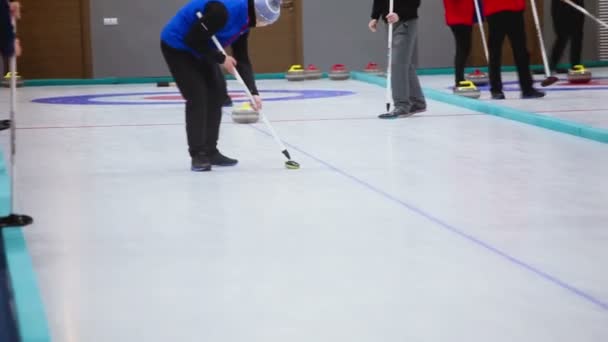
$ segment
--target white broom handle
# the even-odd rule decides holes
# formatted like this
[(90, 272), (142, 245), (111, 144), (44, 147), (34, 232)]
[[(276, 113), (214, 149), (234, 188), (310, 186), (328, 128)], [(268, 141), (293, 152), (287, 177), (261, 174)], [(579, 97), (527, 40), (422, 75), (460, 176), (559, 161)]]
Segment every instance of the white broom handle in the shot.
[[(236, 69), (234, 75), (237, 80), (243, 87), (244, 88), (247, 95), (252, 104), (256, 102), (255, 101), (253, 95), (244, 81)], [(215, 36), (212, 36), (212, 39), (217, 48), (226, 56), (228, 56), (224, 49)]]
[(392, 44), (393, 28), (393, 24), (389, 24), (388, 33), (388, 42), (387, 65), (387, 79), (386, 86), (387, 84), (386, 91), (386, 103), (392, 103), (392, 87), (391, 83), (392, 65)]
[(534, 19), (535, 24), (540, 45), (541, 49), (541, 53), (545, 70), (546, 78), (551, 76), (549, 68), (549, 65), (546, 52), (543, 36), (540, 25), (539, 18), (538, 14), (535, 0), (531, 0), (531, 7)]
[[(255, 103), (253, 96), (246, 84), (238, 72), (238, 71), (235, 70), (235, 72), (234, 76), (243, 87), (249, 99), (252, 103), (252, 104)], [(225, 50), (214, 35), (213, 37), (212, 35), (212, 40), (219, 51), (226, 56), (228, 56)], [(199, 19), (202, 18), (202, 13), (198, 12), (196, 14)], [(205, 29), (207, 29), (206, 26)]]
[(568, 4), (592, 19), (602, 26), (608, 29), (608, 24), (602, 21), (596, 17), (594, 16), (584, 8), (576, 4), (569, 0), (561, 0), (564, 2)]
[(486, 62), (489, 63), (489, 52), (485, 33), (485, 29), (483, 23), (480, 7), (478, 1), (479, 0), (473, 0), (473, 1), (475, 5), (475, 9), (478, 23), (480, 30), (482, 42), (486, 59)]
[[(392, 72), (392, 55), (393, 33), (393, 24), (389, 24), (388, 31), (388, 63), (387, 67), (386, 98), (386, 103), (390, 105), (393, 101), (392, 96), (392, 84), (391, 80)], [(389, 13), (392, 13), (394, 10), (394, 0), (389, 0)]]
[[(276, 142), (282, 149), (282, 151), (286, 151), (287, 149), (280, 138), (278, 136), (274, 129), (270, 123), (265, 116), (260, 112), (260, 116), (267, 127), (270, 130), (271, 134)], [(235, 68), (234, 76), (243, 87), (251, 103), (255, 104), (254, 98), (251, 92), (246, 84), (236, 69)], [(226, 56), (228, 56), (225, 50), (213, 34), (212, 40), (218, 50), (222, 52)], [(202, 13), (197, 12), (197, 16), (199, 19), (202, 18)]]
[[(15, 53), (10, 59), (9, 62), (9, 71), (11, 75), (10, 81), (11, 93), (10, 97), (11, 105), (11, 111), (14, 113), (16, 110), (17, 105), (16, 96), (16, 79), (17, 67), (16, 58), (17, 60), (16, 54), (16, 50)], [(17, 40), (17, 21), (13, 16), (11, 19), (15, 36), (15, 40)]]
[[(10, 144), (11, 152), (10, 150), (11, 176), (10, 174), (11, 179), (10, 184), (11, 190), (10, 212), (12, 213), (15, 207), (15, 199), (16, 165), (16, 123), (15, 119), (17, 107), (17, 61), (16, 50), (14, 55), (10, 57), (9, 63), (10, 81), (10, 129), (11, 139)], [(12, 18), (13, 29), (14, 29), (16, 40), (17, 26), (15, 18)]]

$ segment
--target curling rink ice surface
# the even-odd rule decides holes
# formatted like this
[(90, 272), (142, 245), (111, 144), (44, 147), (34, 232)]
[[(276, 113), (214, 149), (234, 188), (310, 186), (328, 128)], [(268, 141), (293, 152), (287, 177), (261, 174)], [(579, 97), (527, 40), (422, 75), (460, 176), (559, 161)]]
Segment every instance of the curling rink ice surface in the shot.
[[(296, 83), (273, 79), (257, 83), (266, 101), (264, 111), (302, 168), (296, 171), (284, 169), (284, 159), (263, 124), (237, 125), (225, 114), (220, 143), (220, 151), (241, 161), (235, 168), (216, 168), (210, 173), (190, 173), (185, 141), (183, 107), (174, 88), (138, 85), (21, 88), (19, 98), (17, 210), (35, 217), (35, 225), (24, 229), (54, 341), (374, 342), (431, 341), (498, 341), (608, 342), (608, 145), (429, 100), (427, 113), (406, 119), (382, 121), (375, 118), (384, 108), (384, 89), (356, 81), (336, 82), (325, 80)], [(586, 92), (550, 92), (546, 99), (521, 101), (517, 92), (507, 92), (507, 105), (608, 127), (606, 89)], [(449, 90), (451, 76), (423, 77), (423, 86)], [(243, 99), (237, 83), (229, 83), (235, 100)]]

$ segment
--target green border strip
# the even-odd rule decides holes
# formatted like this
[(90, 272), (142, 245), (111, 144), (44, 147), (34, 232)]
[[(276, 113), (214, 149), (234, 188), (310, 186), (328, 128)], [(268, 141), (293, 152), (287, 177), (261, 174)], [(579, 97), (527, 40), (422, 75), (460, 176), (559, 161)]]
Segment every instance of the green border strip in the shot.
[[(28, 87), (51, 86), (73, 86), (96, 85), (106, 85), (129, 84), (145, 84), (161, 82), (172, 82), (175, 80), (171, 77), (141, 77), (139, 78), (135, 77), (133, 78), (107, 78), (85, 79), (40, 79), (24, 80), (23, 84)], [(272, 80), (285, 79), (285, 73), (267, 73), (265, 74), (256, 74), (256, 80)], [(235, 80), (235, 77), (227, 74), (226, 79), (231, 80)], [(323, 73), (322, 78), (328, 78), (328, 73)]]
[[(72, 86), (95, 85), (137, 84), (142, 84), (162, 82), (172, 82), (174, 78), (168, 77), (128, 77), (126, 78), (114, 77), (108, 78), (80, 79), (38, 79), (24, 80), (24, 86)], [(450, 75), (454, 73), (454, 68), (421, 68), (416, 70), (419, 75)], [(256, 75), (256, 79), (261, 80), (285, 79), (285, 73), (266, 73)], [(589, 61), (583, 64), (588, 68), (601, 67), (608, 67), (608, 61)], [(501, 71), (508, 72), (517, 71), (514, 66), (504, 66)], [(467, 73), (477, 69), (487, 72), (487, 67), (468, 67)], [(542, 70), (543, 65), (532, 65), (530, 68)], [(568, 68), (569, 64), (561, 64), (557, 66), (563, 68)], [(226, 79), (234, 80), (233, 75), (228, 75)], [(328, 73), (323, 73), (323, 78), (328, 78)]]
[[(51, 341), (47, 320), (33, 266), (24, 235), (21, 228), (5, 228), (0, 231), (5, 247), (5, 251), (15, 305), (19, 333), (22, 342), (47, 342)], [(10, 203), (11, 199), (10, 192), (10, 180), (2, 154), (0, 152), (0, 215), (5, 216), (9, 214)]]
[[(425, 96), (433, 100), (446, 103), (479, 112), (504, 118), (540, 127), (551, 130), (584, 138), (604, 143), (608, 143), (608, 130), (598, 128), (583, 124), (548, 116), (528, 112), (495, 104), (485, 101), (481, 101), (447, 93), (435, 89), (427, 88), (423, 88)], [(384, 78), (359, 72), (351, 72), (353, 79), (372, 84), (386, 87), (386, 79)]]
[[(86, 79), (39, 79), (25, 80), (23, 85), (28, 87), (37, 86), (71, 86), (94, 85), (106, 85), (129, 84), (145, 84), (161, 82), (173, 82), (173, 77), (144, 77), (138, 78), (134, 78), (108, 78)], [(260, 74), (256, 75), (256, 79), (261, 80), (282, 79), (286, 78), (284, 73), (270, 73), (268, 74)], [(228, 75), (226, 78), (230, 80), (236, 79), (232, 75)]]

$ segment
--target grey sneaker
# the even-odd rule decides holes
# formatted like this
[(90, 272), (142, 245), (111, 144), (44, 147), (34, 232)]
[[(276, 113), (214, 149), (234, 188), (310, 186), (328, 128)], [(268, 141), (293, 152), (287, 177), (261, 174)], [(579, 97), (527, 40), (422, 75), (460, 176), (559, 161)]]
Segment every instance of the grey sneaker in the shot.
[(407, 117), (412, 115), (409, 110), (406, 110), (402, 108), (394, 108), (392, 111), (379, 115), (378, 118), (383, 119), (394, 119)]
[(414, 105), (408, 110), (406, 110), (402, 108), (396, 108), (391, 111), (392, 112), (382, 114), (378, 116), (381, 119), (389, 119), (406, 118), (418, 113), (425, 112), (426, 110), (426, 106)]
[(410, 110), (411, 115), (417, 114), (418, 113), (426, 112), (427, 108), (426, 109), (426, 105), (413, 105), (411, 109)]

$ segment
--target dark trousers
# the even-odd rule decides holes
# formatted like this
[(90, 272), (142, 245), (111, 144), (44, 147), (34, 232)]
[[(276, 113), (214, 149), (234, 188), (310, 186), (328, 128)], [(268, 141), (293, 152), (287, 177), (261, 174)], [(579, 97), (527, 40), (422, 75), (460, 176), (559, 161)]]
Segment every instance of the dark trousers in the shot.
[(522, 92), (526, 93), (533, 89), (533, 79), (530, 70), (529, 59), (530, 59), (527, 47), (524, 17), (524, 12), (503, 11), (486, 17), (489, 27), (489, 46), (490, 60), (489, 73), (492, 92), (502, 92), (503, 87), (501, 74), (502, 56), (502, 48), (505, 37), (509, 37), (517, 70), (520, 85)]
[(450, 28), (454, 36), (456, 48), (456, 53), (454, 58), (455, 72), (455, 83), (457, 86), (460, 82), (465, 80), (465, 68), (467, 60), (470, 54), (472, 41), (472, 26), (466, 25), (451, 25)]
[(396, 110), (409, 112), (411, 110), (417, 108), (426, 108), (426, 101), (416, 70), (413, 60), (418, 29), (418, 19), (412, 19), (404, 21), (400, 21), (394, 24), (392, 44), (392, 65), (391, 82), (394, 105)]
[(199, 59), (187, 52), (174, 49), (161, 42), (161, 51), (180, 92), (186, 101), (185, 108), (186, 130), (190, 156), (200, 153), (212, 154), (216, 152), (222, 113), (222, 107), (226, 94), (226, 82), (218, 64), (205, 58)]
[[(563, 54), (567, 44), (570, 42), (570, 62), (572, 66), (580, 64), (582, 51), (584, 23), (584, 15), (569, 5), (559, 0), (553, 0), (551, 10), (554, 29), (557, 36), (553, 47), (550, 59), (550, 69), (555, 70), (557, 65)], [(584, 1), (573, 1), (584, 7)]]

